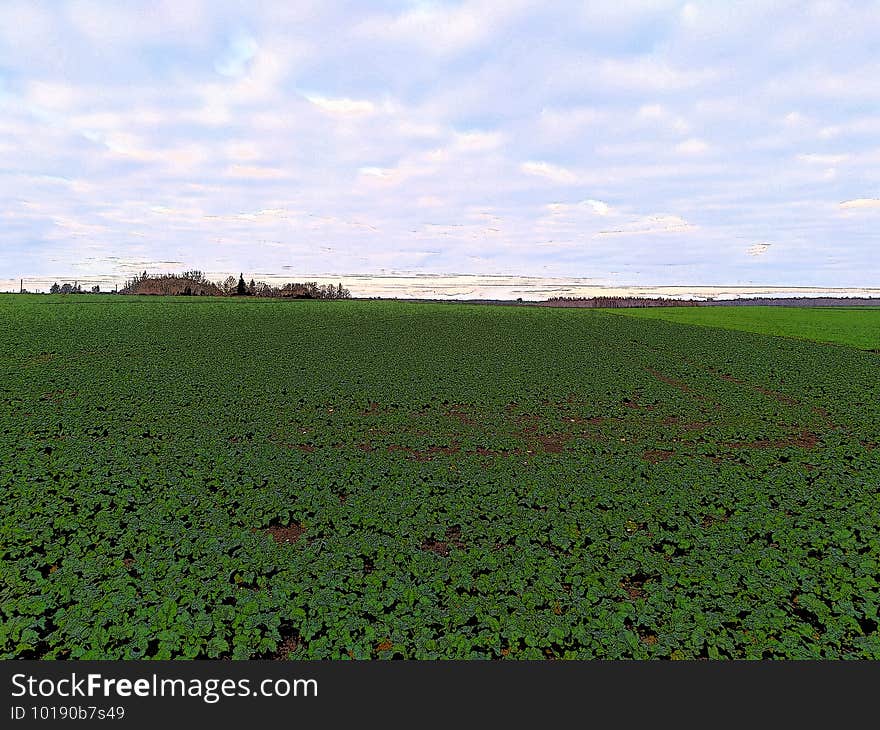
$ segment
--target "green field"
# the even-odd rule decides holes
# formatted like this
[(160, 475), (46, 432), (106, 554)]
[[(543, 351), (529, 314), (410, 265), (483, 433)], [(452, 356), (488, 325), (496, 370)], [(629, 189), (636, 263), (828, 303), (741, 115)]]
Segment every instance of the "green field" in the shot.
[(716, 327), (764, 334), (785, 336), (821, 342), (841, 344), (868, 350), (880, 350), (880, 308), (867, 307), (837, 308), (824, 307), (818, 308), (771, 306), (718, 306), (714, 307), (667, 307), (608, 310), (617, 313), (644, 318), (660, 319), (676, 323)]
[[(0, 298), (0, 658), (624, 658), (880, 658), (880, 382), (876, 352), (589, 310), (350, 301), (327, 302), (15, 295)], [(798, 310), (793, 315), (820, 318), (832, 313)]]

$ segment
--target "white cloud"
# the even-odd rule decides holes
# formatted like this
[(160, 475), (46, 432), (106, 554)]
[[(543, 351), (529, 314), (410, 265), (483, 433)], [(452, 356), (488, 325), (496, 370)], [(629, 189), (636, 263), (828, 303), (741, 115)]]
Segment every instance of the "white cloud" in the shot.
[(602, 201), (590, 199), (584, 202), (591, 208), (594, 213), (601, 216), (607, 216), (611, 211), (610, 205)]
[(307, 53), (307, 46), (301, 42), (281, 43), (275, 39), (261, 44), (238, 74), (228, 74), (223, 80), (197, 84), (192, 88), (201, 102), (201, 109), (193, 117), (201, 115), (207, 124), (213, 123), (216, 118), (222, 125), (230, 120), (230, 107), (260, 105), (280, 101), (282, 87), (294, 67)]
[(862, 117), (849, 120), (845, 123), (830, 125), (821, 128), (819, 132), (819, 138), (826, 139), (866, 135), (880, 135), (880, 116), (874, 116), (870, 117)]
[(746, 254), (752, 257), (760, 257), (765, 255), (770, 248), (772, 244), (768, 242), (760, 242), (752, 245), (746, 249)]
[(83, 94), (70, 84), (51, 81), (33, 81), (28, 84), (26, 95), (27, 102), (34, 107), (53, 111), (68, 110), (82, 103), (83, 99)]
[(576, 107), (572, 108), (545, 108), (541, 110), (538, 123), (543, 137), (550, 141), (568, 141), (573, 137), (581, 134), (588, 128), (602, 121), (605, 116), (599, 111), (590, 107)]
[(602, 230), (596, 234), (596, 238), (603, 238), (623, 236), (639, 236), (659, 234), (690, 232), (697, 229), (697, 226), (688, 222), (679, 216), (662, 214), (658, 215), (647, 216), (619, 228)]
[(843, 201), (839, 204), (840, 207), (846, 209), (869, 209), (880, 208), (880, 198), (858, 198), (860, 199), (855, 199)]
[(362, 175), (384, 179), (392, 178), (393, 171), (389, 169), (378, 167), (372, 167), (368, 166), (359, 168), (359, 173)]
[(433, 55), (447, 55), (460, 52), (491, 39), (511, 19), (520, 13), (528, 5), (522, 0), (510, 0), (500, 3), (489, 0), (478, 0), (450, 6), (428, 3), (419, 3), (415, 7), (396, 15), (374, 16), (357, 24), (354, 30), (355, 36), (381, 45), (390, 44), (416, 45)]
[(661, 104), (648, 104), (640, 106), (637, 112), (637, 117), (648, 120), (657, 120), (665, 118), (668, 115), (666, 110)]
[(494, 150), (500, 147), (504, 142), (504, 136), (497, 132), (470, 131), (472, 132), (455, 133), (454, 143), (457, 148), (463, 151), (485, 151)]
[(599, 62), (597, 70), (598, 79), (607, 87), (632, 91), (649, 92), (671, 92), (702, 86), (719, 78), (719, 73), (713, 69), (692, 70), (676, 67), (665, 61), (653, 56), (644, 56), (627, 59), (606, 59)]
[(61, 15), (63, 23), (74, 29), (94, 48), (103, 50), (114, 47), (129, 48), (133, 45), (160, 42), (164, 43), (202, 40), (210, 27), (208, 20), (212, 5), (205, 0), (153, 0), (148, 9), (125, 3), (107, 3), (100, 0), (68, 0), (65, 8), (59, 8), (55, 3), (51, 4), (57, 15)]
[(592, 199), (588, 199), (577, 203), (550, 203), (545, 206), (551, 216), (558, 217), (564, 216), (569, 217), (576, 217), (585, 212), (592, 216), (599, 216), (604, 217), (617, 214), (617, 210), (604, 201)]
[(263, 156), (259, 144), (255, 141), (244, 139), (240, 140), (234, 140), (224, 144), (223, 149), (225, 156), (230, 160), (237, 162), (251, 162), (259, 159)]
[(677, 152), (684, 155), (701, 155), (709, 151), (710, 147), (703, 139), (691, 138), (676, 145), (675, 150)]
[(656, 128), (659, 126), (670, 130), (678, 134), (685, 134), (690, 131), (691, 126), (685, 118), (680, 115), (673, 112), (665, 106), (661, 104), (654, 103), (641, 105), (636, 112), (635, 116), (637, 120), (646, 125)]
[(345, 115), (361, 115), (370, 114), (374, 112), (376, 108), (375, 104), (368, 100), (359, 100), (347, 98), (331, 98), (314, 95), (306, 95), (308, 101), (325, 111), (336, 114)]
[(800, 154), (796, 156), (799, 161), (810, 164), (829, 165), (836, 165), (849, 159), (849, 155), (845, 154)]
[(541, 161), (529, 161), (521, 164), (521, 170), (527, 174), (542, 177), (559, 184), (568, 185), (577, 183), (578, 177), (575, 173), (566, 168)]
[(269, 180), (282, 179), (288, 175), (284, 170), (275, 167), (235, 164), (228, 167), (225, 173), (227, 177), (234, 178), (252, 180)]

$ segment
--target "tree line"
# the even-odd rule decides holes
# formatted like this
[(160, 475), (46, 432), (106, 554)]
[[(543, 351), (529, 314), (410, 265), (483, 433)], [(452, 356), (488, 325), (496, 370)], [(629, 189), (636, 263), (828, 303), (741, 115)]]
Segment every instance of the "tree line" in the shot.
[[(213, 282), (200, 270), (189, 270), (181, 273), (149, 274), (145, 271), (127, 280), (119, 290), (118, 294), (186, 296), (245, 296), (304, 299), (351, 299), (351, 292), (341, 284), (319, 284), (315, 282), (289, 282), (275, 286), (252, 278), (247, 282), (242, 274), (237, 278), (230, 276), (221, 281)], [(101, 293), (99, 285), (95, 285), (89, 290), (85, 290), (77, 283), (59, 285), (56, 281), (49, 290), (54, 294)]]
[(101, 293), (100, 287), (99, 285), (95, 285), (88, 289), (84, 289), (77, 281), (73, 284), (67, 283), (60, 285), (56, 281), (50, 288), (50, 293), (55, 294), (70, 294), (93, 293)]
[(699, 306), (701, 302), (694, 300), (682, 300), (659, 297), (604, 296), (587, 298), (569, 297), (560, 297), (549, 298), (542, 304), (546, 306), (569, 307), (598, 308), (623, 308), (683, 306)]

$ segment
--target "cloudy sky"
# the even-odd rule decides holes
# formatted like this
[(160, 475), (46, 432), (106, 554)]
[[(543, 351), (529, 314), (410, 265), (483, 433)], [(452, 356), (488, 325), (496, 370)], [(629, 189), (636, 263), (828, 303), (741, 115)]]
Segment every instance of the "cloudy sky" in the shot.
[(859, 287), (880, 285), (880, 2), (730, 2), (477, 0), (460, 2), (238, 2), (175, 0), (146, 2), (1, 0), (0, 25), (0, 278), (109, 276), (197, 267), (210, 272), (301, 277), (399, 272), (580, 278), (610, 285), (788, 285)]

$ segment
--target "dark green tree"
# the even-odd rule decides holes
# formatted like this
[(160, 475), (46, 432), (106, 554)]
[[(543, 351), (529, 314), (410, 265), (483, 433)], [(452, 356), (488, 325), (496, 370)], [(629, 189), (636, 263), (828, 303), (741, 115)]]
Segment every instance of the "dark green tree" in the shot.
[(236, 295), (241, 296), (248, 294), (247, 286), (243, 277), (243, 273), (240, 273), (240, 277), (237, 286), (236, 291)]

